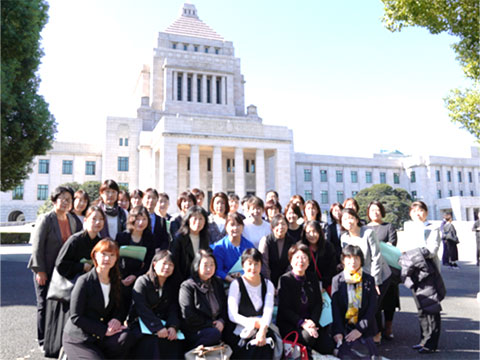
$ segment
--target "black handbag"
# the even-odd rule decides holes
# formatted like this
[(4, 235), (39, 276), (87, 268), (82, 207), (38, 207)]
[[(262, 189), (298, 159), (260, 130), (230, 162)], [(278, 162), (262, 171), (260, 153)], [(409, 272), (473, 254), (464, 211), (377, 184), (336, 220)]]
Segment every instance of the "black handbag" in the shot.
[(47, 300), (53, 300), (70, 303), (71, 293), (73, 289), (76, 278), (73, 281), (66, 278), (59, 274), (56, 267), (55, 267), (53, 271), (47, 294)]

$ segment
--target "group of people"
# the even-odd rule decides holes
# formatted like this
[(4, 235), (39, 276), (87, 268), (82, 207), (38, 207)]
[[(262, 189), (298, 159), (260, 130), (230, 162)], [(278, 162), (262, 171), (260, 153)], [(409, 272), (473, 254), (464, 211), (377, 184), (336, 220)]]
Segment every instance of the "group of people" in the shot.
[[(401, 279), (409, 281), (419, 310), (420, 340), (413, 348), (421, 353), (436, 352), (440, 331), (440, 303), (442, 296), (437, 254), (441, 240), (440, 231), (427, 221), (428, 209), (422, 201), (415, 201), (410, 208), (410, 248), (401, 258), (402, 273), (386, 261), (382, 254), (382, 243), (397, 246), (396, 228), (382, 220), (387, 215), (381, 202), (372, 200), (367, 209), (367, 221), (358, 216), (358, 203), (352, 198), (330, 205), (331, 224), (323, 221), (319, 204), (314, 200), (305, 201), (300, 195), (293, 196), (283, 210), (275, 191), (268, 191), (265, 202), (254, 194), (243, 198), (221, 192), (214, 194), (206, 211), (204, 207), (205, 194), (199, 189), (182, 192), (177, 198), (178, 214), (169, 215), (169, 196), (152, 188), (129, 192), (121, 191), (114, 180), (106, 180), (100, 187), (100, 198), (91, 202), (87, 193), (81, 190), (74, 193), (69, 187), (58, 187), (51, 196), (54, 210), (38, 219), (32, 237), (33, 251), (28, 266), (33, 272), (38, 311), (37, 322), (37, 340), (48, 354), (57, 354), (61, 345), (69, 359), (131, 358), (136, 359), (176, 359), (200, 345), (210, 346), (225, 342), (233, 351), (233, 358), (258, 359), (280, 358), (282, 354), (282, 339), (293, 331), (310, 355), (313, 350), (323, 354), (348, 355), (356, 345), (364, 345), (371, 356), (378, 356), (377, 345), (384, 340), (393, 340), (393, 315), (400, 306), (398, 285)], [(55, 273), (75, 284), (68, 302), (49, 299), (49, 285)], [(430, 288), (428, 307), (423, 300), (426, 294), (418, 294), (419, 268), (436, 276)], [(323, 298), (331, 298), (331, 322), (321, 324), (322, 313), (328, 309)], [(431, 267), (420, 267), (416, 250)]]

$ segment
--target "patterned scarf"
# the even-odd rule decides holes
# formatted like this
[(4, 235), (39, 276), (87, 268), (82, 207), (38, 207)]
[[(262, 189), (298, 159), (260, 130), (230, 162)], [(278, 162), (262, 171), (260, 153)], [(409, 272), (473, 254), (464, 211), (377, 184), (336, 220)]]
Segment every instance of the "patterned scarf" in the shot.
[(362, 267), (357, 272), (351, 273), (344, 270), (345, 281), (347, 285), (348, 303), (348, 308), (345, 317), (349, 324), (355, 325), (358, 321), (359, 310), (361, 306), (362, 292)]

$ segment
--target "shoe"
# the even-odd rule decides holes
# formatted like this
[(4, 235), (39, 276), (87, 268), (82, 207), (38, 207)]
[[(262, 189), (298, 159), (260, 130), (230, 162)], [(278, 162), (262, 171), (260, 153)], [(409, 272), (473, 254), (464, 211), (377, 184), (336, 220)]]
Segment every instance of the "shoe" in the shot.
[(385, 334), (384, 332), (382, 339), (383, 338), (388, 341), (390, 341), (394, 339), (394, 335), (393, 333), (389, 334)]
[(412, 349), (417, 350), (422, 349), (423, 347), (423, 345), (419, 344), (415, 344), (417, 345), (413, 345), (412, 348)]
[(423, 348), (418, 349), (418, 353), (421, 354), (430, 354), (436, 352), (436, 350), (427, 348), (425, 347), (421, 347)]

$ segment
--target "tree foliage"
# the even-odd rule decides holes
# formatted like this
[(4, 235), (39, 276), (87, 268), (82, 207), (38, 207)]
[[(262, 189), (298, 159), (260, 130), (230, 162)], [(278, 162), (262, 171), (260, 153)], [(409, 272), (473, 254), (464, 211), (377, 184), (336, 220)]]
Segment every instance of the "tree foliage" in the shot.
[(412, 201), (410, 194), (405, 190), (401, 188), (397, 188), (395, 189), (386, 184), (377, 184), (368, 188), (362, 189), (355, 197), (359, 205), (359, 216), (362, 218), (367, 219), (367, 208), (370, 202), (374, 200), (380, 201), (384, 206), (386, 211), (386, 215), (383, 221), (391, 223), (398, 229), (402, 227), (405, 221), (409, 220), (409, 208)]
[(40, 32), (48, 20), (48, 4), (42, 0), (19, 0), (17, 1), (1, 1), (1, 140), (1, 191), (7, 191), (12, 189), (26, 179), (31, 171), (31, 164), (34, 157), (44, 153), (51, 148), (56, 130), (56, 123), (54, 118), (48, 110), (48, 106), (43, 97), (37, 94), (40, 79), (36, 73), (43, 53), (40, 47)]
[(480, 66), (480, 29), (479, 25), (480, 13), (480, 2), (476, 0), (383, 0), (385, 11), (383, 22), (389, 31), (399, 31), (406, 26), (422, 26), (434, 34), (445, 32), (460, 39), (451, 46), (456, 54), (456, 58), (460, 63), (466, 77), (472, 80), (473, 86), (464, 90), (456, 89), (452, 91), (449, 96), (444, 99), (450, 117), (453, 122), (457, 122), (476, 137), (480, 143), (480, 106), (478, 100), (479, 96)]

